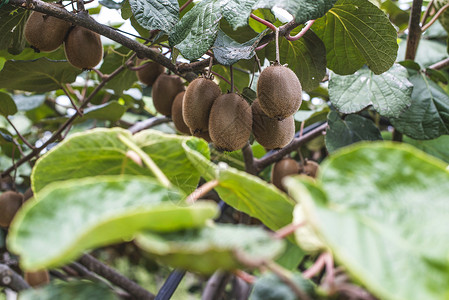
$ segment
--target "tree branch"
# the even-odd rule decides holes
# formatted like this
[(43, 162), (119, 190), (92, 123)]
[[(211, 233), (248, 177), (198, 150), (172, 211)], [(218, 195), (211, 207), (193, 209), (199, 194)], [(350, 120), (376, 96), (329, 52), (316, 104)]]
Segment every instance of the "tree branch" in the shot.
[(17, 292), (30, 288), (29, 284), (18, 274), (11, 269), (10, 269), (8, 265), (4, 264), (0, 264), (0, 286), (7, 287)]
[(405, 57), (406, 60), (414, 60), (415, 58), (417, 49), (419, 44), (421, 33), (422, 33), (420, 25), (421, 9), (423, 0), (413, 0), (411, 12), (408, 29), (409, 31), (407, 38), (407, 45)]
[(449, 58), (447, 58), (443, 60), (432, 65), (428, 67), (429, 69), (440, 70), (445, 68), (449, 66)]
[(103, 277), (112, 283), (121, 288), (129, 293), (137, 299), (147, 299), (151, 300), (155, 299), (155, 295), (143, 288), (133, 281), (122, 275), (115, 270), (104, 264), (96, 259), (92, 256), (88, 254), (84, 254), (78, 261), (88, 269), (93, 272)]
[(167, 117), (163, 116), (165, 117), (153, 117), (143, 121), (138, 122), (127, 129), (133, 134), (160, 124), (166, 123), (171, 121), (171, 118)]

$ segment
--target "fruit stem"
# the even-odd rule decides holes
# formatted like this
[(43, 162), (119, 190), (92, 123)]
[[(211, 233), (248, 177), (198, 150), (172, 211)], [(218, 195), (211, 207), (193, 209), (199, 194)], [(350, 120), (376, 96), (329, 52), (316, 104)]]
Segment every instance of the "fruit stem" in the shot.
[[(221, 75), (216, 72), (212, 71), (211, 70), (211, 74), (213, 74), (213, 75), (218, 77), (230, 85), (231, 85), (231, 82), (227, 79)], [(241, 92), (235, 87), (236, 91), (239, 93)]]
[(305, 225), (307, 223), (303, 222), (301, 223), (291, 223), (281, 228), (275, 232), (274, 237), (274, 238), (278, 239), (282, 239), (292, 234), (299, 228)]
[(279, 46), (279, 28), (276, 27), (275, 34), (276, 50), (276, 62), (279, 63), (280, 63), (280, 59)]
[(230, 77), (231, 81), (230, 84), (231, 88), (230, 92), (233, 93), (234, 91), (234, 81), (233, 66), (231, 65), (229, 66), (230, 70)]
[(206, 77), (210, 79), (211, 79), (211, 73), (213, 73), (212, 69), (213, 61), (213, 56), (210, 57), (210, 58), (208, 70), (207, 75)]
[(449, 3), (448, 3), (442, 7), (433, 17), (428, 23), (421, 28), (422, 32), (423, 32), (429, 28), (429, 27), (433, 25), (443, 12), (447, 10), (449, 7)]
[[(12, 121), (9, 118), (9, 116), (7, 116), (6, 119), (8, 122), (12, 127), (17, 134), (20, 139), (31, 149), (35, 149), (35, 147), (30, 144), (21, 134), (14, 125)], [(17, 145), (19, 148), (20, 149), (19, 145)]]
[(142, 160), (143, 162), (152, 172), (162, 185), (168, 188), (172, 185), (168, 178), (165, 175), (149, 156), (139, 147), (132, 141), (123, 135), (119, 133), (118, 137), (122, 142), (132, 150), (137, 153)]
[(250, 17), (264, 25), (270, 28), (271, 30), (276, 31), (277, 27), (271, 23), (261, 18), (260, 18), (252, 13), (251, 12)]
[(215, 179), (216, 180), (214, 180), (207, 182), (196, 189), (186, 198), (186, 202), (189, 204), (192, 204), (196, 202), (196, 200), (197, 200), (205, 195), (217, 186), (219, 185), (219, 181)]
[(435, 0), (431, 0), (428, 4), (425, 12), (422, 17), (421, 22), (421, 26), (424, 26), (429, 15), (432, 7), (433, 7), (434, 1)]
[(293, 36), (290, 35), (290, 34), (286, 36), (287, 40), (291, 41), (295, 41), (299, 39), (303, 36), (304, 36), (306, 32), (310, 29), (313, 24), (314, 24), (315, 20), (309, 20), (306, 25), (297, 35)]
[(188, 8), (186, 7), (194, 1), (192, 0), (188, 0), (179, 10), (179, 12), (181, 12), (186, 8)]

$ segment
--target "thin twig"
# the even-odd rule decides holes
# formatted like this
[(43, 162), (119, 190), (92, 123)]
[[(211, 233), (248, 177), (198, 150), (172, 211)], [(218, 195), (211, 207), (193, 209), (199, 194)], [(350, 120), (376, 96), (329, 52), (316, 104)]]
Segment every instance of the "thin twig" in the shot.
[(222, 296), (225, 290), (225, 288), (232, 276), (230, 273), (222, 271), (216, 271), (211, 277), (208, 281), (202, 295), (202, 300), (211, 300), (222, 299)]
[(143, 130), (148, 129), (157, 125), (170, 122), (172, 119), (168, 117), (162, 116), (164, 117), (153, 117), (143, 121), (138, 122), (130, 127), (131, 128), (128, 128), (129, 131), (134, 134)]
[(310, 279), (318, 274), (325, 266), (325, 253), (322, 253), (317, 259), (313, 265), (302, 273), (303, 277), (307, 279)]
[(126, 291), (137, 299), (151, 300), (155, 299), (155, 295), (154, 295), (131, 280), (119, 273), (115, 270), (104, 264), (92, 256), (88, 254), (84, 254), (78, 261), (84, 266), (91, 271), (101, 276), (109, 281), (115, 285), (121, 288)]
[[(8, 118), (10, 117), (6, 117), (6, 119), (10, 125), (11, 125), (18, 136), (30, 149), (35, 149), (35, 147), (33, 146), (25, 139), (14, 125), (12, 121)], [(20, 146), (18, 144), (18, 146), (20, 150)]]
[(270, 28), (271, 30), (276, 31), (277, 27), (271, 23), (251, 13), (250, 16), (253, 19), (266, 26)]
[(178, 10), (181, 12), (186, 8), (187, 8), (187, 6), (193, 2), (193, 0), (189, 0)]
[(428, 23), (421, 28), (422, 32), (424, 32), (426, 30), (435, 23), (442, 13), (444, 13), (449, 7), (449, 2), (442, 7), (441, 8), (433, 17)]
[(443, 60), (432, 65), (428, 67), (429, 69), (440, 70), (445, 68), (449, 66), (449, 58), (447, 58)]
[(72, 97), (63, 85), (62, 84), (61, 88), (65, 94), (68, 98), (71, 104), (72, 104), (72, 108), (76, 110), (77, 114), (81, 117), (83, 116), (83, 114), (80, 110), (76, 105)]
[(219, 181), (217, 180), (212, 180), (208, 182), (207, 182), (196, 189), (186, 198), (186, 203), (191, 204), (195, 203), (196, 201), (205, 195), (219, 185)]
[(421, 22), (421, 26), (424, 26), (426, 23), (426, 21), (429, 15), (434, 3), (434, 0), (431, 0), (428, 5), (425, 12), (422, 17)]
[(289, 277), (290, 272), (283, 268), (279, 265), (273, 262), (267, 262), (263, 265), (275, 274), (286, 284), (290, 287), (297, 297), (298, 299), (305, 300), (311, 300), (311, 298), (305, 292), (300, 289), (292, 279), (290, 275)]
[[(218, 77), (227, 83), (231, 86), (231, 82), (227, 79), (218, 73), (214, 71), (211, 71), (211, 72), (213, 75)], [(240, 92), (239, 90), (236, 86), (235, 89), (239, 94)]]
[(274, 235), (274, 238), (278, 239), (282, 239), (292, 234), (299, 228), (305, 225), (305, 222), (301, 222), (303, 223), (292, 223), (285, 226), (276, 231)]
[(233, 66), (231, 65), (229, 66), (230, 72), (230, 77), (231, 81), (230, 84), (231, 88), (230, 92), (233, 93), (234, 91), (234, 79)]
[(296, 35), (294, 36), (289, 35), (291, 34), (286, 35), (287, 40), (291, 41), (295, 41), (299, 39), (306, 34), (307, 31), (311, 28), (315, 21), (316, 20), (310, 20), (302, 30)]

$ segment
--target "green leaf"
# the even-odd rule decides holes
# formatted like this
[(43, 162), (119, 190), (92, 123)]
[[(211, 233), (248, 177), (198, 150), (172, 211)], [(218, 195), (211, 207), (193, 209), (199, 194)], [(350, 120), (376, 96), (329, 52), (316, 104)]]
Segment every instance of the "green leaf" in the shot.
[(60, 88), (63, 83), (71, 83), (75, 81), (77, 76), (82, 72), (82, 70), (75, 68), (65, 61), (53, 61), (46, 58), (39, 58), (39, 59), (28, 61), (7, 61), (0, 73), (0, 88), (12, 89), (40, 93), (56, 90)]
[[(276, 275), (272, 273), (265, 273), (255, 281), (251, 295), (249, 300), (294, 300), (299, 299), (295, 293), (290, 286), (289, 286), (281, 279)], [(299, 272), (296, 272), (291, 275), (291, 280), (298, 288), (298, 289), (313, 298), (310, 299), (317, 299), (317, 296), (314, 290), (314, 284), (310, 280), (306, 280)]]
[(283, 267), (290, 270), (294, 270), (297, 269), (305, 255), (306, 253), (295, 243), (290, 242), (292, 241), (286, 240), (286, 248), (284, 252), (281, 256), (276, 259), (276, 263), (277, 263)]
[(413, 86), (409, 81), (407, 69), (396, 63), (390, 70), (380, 75), (376, 75), (367, 68), (363, 68), (357, 71), (354, 75), (342, 76), (332, 73), (329, 84), (329, 94), (331, 102), (340, 112), (347, 113), (353, 113), (358, 112), (371, 105), (382, 115), (388, 117), (396, 117), (410, 105)]
[(235, 208), (249, 215), (258, 219), (271, 229), (276, 230), (285, 226), (291, 223), (294, 203), (289, 197), (270, 184), (257, 177), (230, 167), (222, 163), (217, 166), (195, 150), (194, 146), (191, 141), (187, 141), (183, 146), (189, 159), (205, 180), (218, 180), (219, 184), (215, 189), (218, 193), (223, 201)]
[[(346, 148), (332, 156), (321, 165), (321, 170), (317, 183), (302, 181), (297, 178), (288, 178), (286, 183), (294, 198), (307, 208), (307, 217), (314, 230), (327, 245), (340, 263), (354, 278), (380, 299), (446, 299), (448, 294), (449, 266), (448, 258), (449, 252), (449, 221), (447, 217), (449, 185), (449, 174), (444, 163), (408, 145), (383, 142), (381, 143), (365, 143)], [(304, 197), (304, 184), (310, 192), (309, 197)]]
[(328, 125), (329, 127), (326, 131), (325, 141), (327, 150), (333, 152), (338, 149), (360, 141), (366, 140), (368, 141), (383, 140), (379, 130), (372, 121), (361, 116), (354, 114), (347, 115), (344, 119), (341, 119), (338, 113), (333, 111), (328, 114)]
[[(132, 238), (139, 231), (146, 229), (166, 232), (188, 228), (202, 226), (207, 219), (214, 217), (217, 211), (215, 202), (201, 202), (194, 206), (187, 207), (180, 204), (184, 194), (175, 189), (168, 189), (152, 178), (121, 175), (123, 176), (99, 176), (54, 183), (35, 194), (35, 200), (27, 202), (16, 216), (11, 225), (7, 243), (9, 249), (21, 257), (21, 266), (28, 270), (34, 270), (62, 265), (80, 256), (85, 250), (114, 243)], [(45, 239), (41, 238), (45, 233)]]
[(391, 122), (396, 129), (412, 138), (421, 140), (432, 139), (436, 138), (444, 134), (449, 134), (449, 96), (444, 90), (435, 83), (429, 79), (423, 74), (418, 74), (408, 78), (414, 87), (411, 97), (411, 103), (410, 107), (396, 118), (390, 118)]
[(10, 115), (14, 115), (16, 112), (17, 114), (17, 107), (12, 97), (8, 94), (0, 91), (0, 115), (2, 115), (5, 117), (9, 116)]
[(258, 1), (256, 0), (221, 0), (220, 4), (223, 17), (225, 18), (232, 27), (233, 31), (240, 27), (248, 25), (248, 19), (255, 3)]
[(82, 280), (72, 280), (67, 282), (60, 282), (56, 283), (52, 282), (50, 284), (40, 288), (34, 289), (29, 289), (21, 292), (19, 296), (21, 300), (71, 300), (75, 298), (80, 299), (91, 299), (114, 300), (119, 300), (120, 298), (116, 295), (112, 289), (103, 283), (93, 282)]
[(317, 19), (325, 15), (328, 10), (332, 8), (337, 1), (335, 0), (318, 0), (314, 1), (304, 0), (280, 0), (276, 1), (270, 0), (259, 0), (253, 8), (253, 9), (262, 8), (271, 8), (277, 7), (282, 8), (292, 14), (296, 22), (300, 24), (305, 22), (309, 20)]
[[(447, 10), (445, 10), (440, 16), (438, 19), (445, 30), (449, 32), (449, 11)], [(435, 10), (437, 11), (441, 9), (442, 7), (448, 3), (446, 0), (435, 0), (434, 2)]]
[(398, 47), (397, 42), (397, 34), (395, 29), (384, 12), (366, 0), (339, 0), (330, 11), (328, 11), (324, 17), (317, 20), (314, 24), (312, 28), (323, 41), (326, 47), (327, 53), (327, 67), (337, 73), (343, 75), (348, 75), (353, 73), (359, 69), (365, 64), (376, 74), (380, 74), (391, 68), (396, 59)]
[(149, 169), (140, 166), (127, 156), (128, 147), (119, 140), (118, 135), (121, 134), (132, 140), (150, 156), (172, 183), (187, 193), (192, 192), (196, 188), (200, 175), (195, 169), (187, 158), (182, 146), (183, 142), (190, 140), (193, 147), (203, 155), (210, 157), (206, 141), (191, 137), (184, 137), (166, 134), (153, 130), (143, 131), (133, 136), (128, 131), (118, 128), (112, 129), (97, 129), (74, 134), (55, 147), (41, 158), (36, 164), (31, 175), (32, 179), (33, 191), (37, 192), (50, 183), (57, 181), (101, 175), (120, 175), (124, 174), (154, 176)]
[(110, 9), (120, 9), (122, 6), (123, 1), (119, 3), (118, 3), (113, 0), (100, 0), (99, 3), (100, 4)]
[(136, 241), (140, 247), (168, 265), (179, 268), (206, 274), (211, 274), (217, 270), (235, 270), (243, 267), (249, 263), (252, 266), (257, 265), (266, 260), (270, 260), (276, 257), (284, 248), (284, 244), (282, 240), (276, 240), (266, 231), (258, 227), (243, 225), (221, 224), (216, 224), (212, 227), (206, 227), (199, 229), (176, 232), (165, 234), (159, 234), (147, 232), (137, 236)]
[(215, 57), (220, 64), (225, 65), (232, 65), (238, 61), (242, 59), (248, 59), (252, 58), (255, 54), (255, 49), (265, 33), (265, 31), (260, 34), (254, 38), (242, 44), (237, 42), (225, 34), (223, 31), (219, 30), (217, 38), (214, 45), (214, 53)]
[(175, 25), (179, 20), (179, 5), (177, 0), (155, 0), (151, 1), (139, 0), (129, 0), (132, 12), (139, 24), (143, 27), (148, 30), (160, 30), (168, 33)]
[[(119, 67), (125, 64), (129, 58), (131, 54), (132, 54), (128, 48), (124, 47), (120, 47), (115, 49), (109, 48), (104, 59), (104, 61), (99, 70), (104, 74), (110, 74)], [(130, 70), (129, 68), (126, 68), (116, 76), (113, 79), (106, 83), (105, 87), (114, 90), (115, 95), (121, 95), (123, 91), (128, 89), (132, 87), (137, 80), (137, 76), (135, 71)]]
[[(311, 91), (318, 87), (319, 84), (326, 74), (326, 49), (323, 43), (317, 35), (309, 29), (302, 38), (296, 41), (289, 41), (286, 39), (280, 39), (280, 57), (281, 63), (286, 63), (290, 69), (294, 71), (301, 83), (303, 90), (307, 91)], [(270, 61), (275, 61), (275, 46), (272, 42), (266, 49), (265, 53)], [(292, 31), (291, 35), (297, 34), (301, 29), (302, 27)]]
[[(447, 45), (438, 41), (434, 40), (428, 40), (421, 37), (414, 61), (425, 67), (427, 67), (448, 57), (447, 49)], [(406, 39), (404, 39), (399, 43), (399, 47), (397, 60), (401, 61), (405, 59), (405, 55), (407, 44)]]
[(92, 106), (85, 109), (82, 117), (75, 120), (79, 123), (89, 119), (104, 120), (108, 120), (114, 122), (119, 120), (126, 111), (126, 107), (120, 104), (116, 101), (111, 101), (101, 105)]
[(219, 27), (219, 22), (222, 16), (221, 16), (219, 4), (216, 0), (209, 1), (202, 1), (197, 4), (188, 12), (184, 16), (174, 27), (169, 37), (169, 41), (170, 45), (176, 47), (185, 58), (189, 60), (194, 60), (200, 58), (213, 44), (217, 36)]
[(19, 54), (25, 48), (26, 42), (24, 35), (24, 30), (27, 19), (31, 12), (27, 10), (8, 4), (0, 9), (0, 49), (8, 49), (8, 52), (12, 54)]

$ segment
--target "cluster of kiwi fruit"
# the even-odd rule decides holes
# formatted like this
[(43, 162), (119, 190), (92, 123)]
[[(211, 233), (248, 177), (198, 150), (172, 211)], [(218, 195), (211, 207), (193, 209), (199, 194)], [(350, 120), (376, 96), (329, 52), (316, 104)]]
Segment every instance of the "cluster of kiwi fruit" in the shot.
[(271, 180), (273, 184), (279, 189), (286, 192), (286, 191), (282, 183), (283, 178), (287, 176), (298, 174), (303, 174), (310, 177), (315, 178), (319, 169), (319, 164), (314, 161), (310, 160), (305, 160), (302, 164), (293, 159), (288, 157), (286, 157), (281, 160), (277, 162), (273, 165), (271, 176)]
[[(25, 38), (31, 46), (36, 52), (51, 52), (57, 49), (64, 43), (65, 54), (68, 61), (75, 67), (85, 70), (89, 70), (96, 66), (101, 60), (103, 56), (103, 50), (100, 35), (83, 27), (78, 26), (74, 26), (70, 23), (60, 19), (39, 12), (33, 11), (27, 21), (25, 28)], [(63, 5), (58, 3), (51, 3), (55, 6), (64, 9)], [(87, 13), (86, 10), (80, 13)]]

